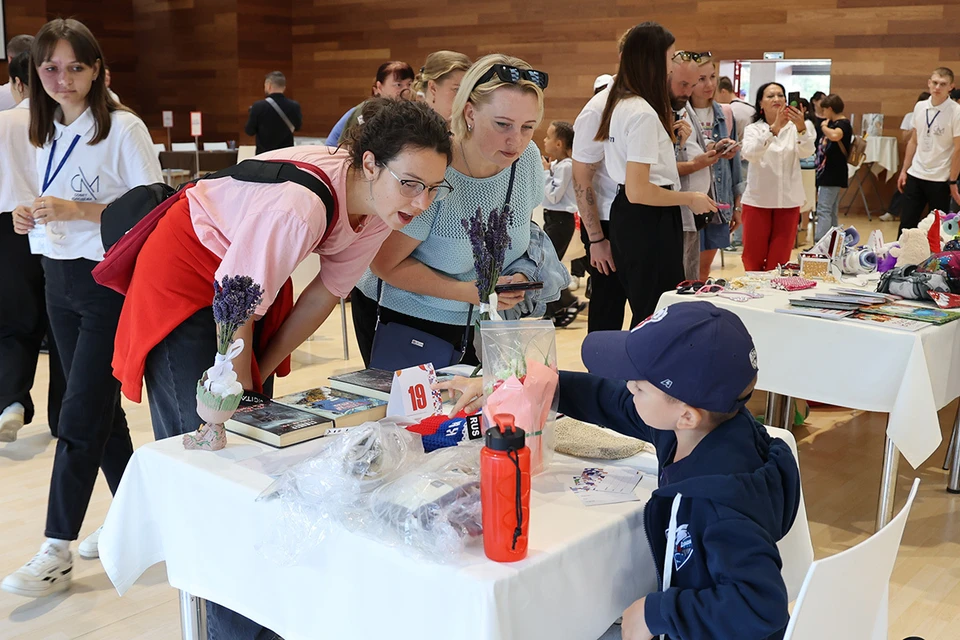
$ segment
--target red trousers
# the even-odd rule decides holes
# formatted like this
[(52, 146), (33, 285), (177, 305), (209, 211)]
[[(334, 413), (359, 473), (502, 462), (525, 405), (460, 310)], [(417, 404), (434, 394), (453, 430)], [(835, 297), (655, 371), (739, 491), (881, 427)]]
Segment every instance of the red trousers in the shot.
[(790, 262), (791, 254), (795, 244), (800, 217), (800, 207), (781, 209), (761, 208), (744, 204), (742, 217), (743, 231), (743, 243), (742, 260), (745, 271), (766, 271), (774, 269), (779, 265)]

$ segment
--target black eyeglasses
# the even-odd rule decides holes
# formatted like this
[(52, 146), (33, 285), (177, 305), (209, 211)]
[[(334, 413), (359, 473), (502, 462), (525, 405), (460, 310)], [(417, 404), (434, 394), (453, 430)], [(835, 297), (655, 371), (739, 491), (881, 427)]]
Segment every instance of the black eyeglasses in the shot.
[(442, 184), (431, 187), (427, 187), (423, 182), (411, 179), (402, 179), (394, 173), (390, 167), (384, 164), (384, 166), (388, 171), (400, 184), (400, 192), (404, 197), (411, 198), (416, 198), (426, 189), (430, 195), (430, 202), (439, 201), (443, 200), (453, 191), (453, 187), (445, 182)]
[(495, 75), (502, 81), (507, 83), (516, 84), (522, 80), (526, 80), (535, 84), (542, 90), (546, 89), (548, 85), (549, 77), (546, 72), (529, 69), (521, 69), (511, 66), (503, 64), (495, 64), (474, 84), (474, 89), (479, 86), (491, 80)]
[(678, 57), (685, 62), (693, 61), (698, 64), (708, 62), (712, 57), (712, 52), (691, 52), (682, 50), (676, 52), (673, 57), (674, 61)]

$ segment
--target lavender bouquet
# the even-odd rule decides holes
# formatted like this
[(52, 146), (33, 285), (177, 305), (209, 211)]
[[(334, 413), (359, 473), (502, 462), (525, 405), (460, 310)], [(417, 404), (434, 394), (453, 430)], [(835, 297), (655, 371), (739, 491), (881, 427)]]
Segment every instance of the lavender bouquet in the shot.
[(223, 424), (236, 412), (243, 394), (243, 389), (233, 368), (232, 360), (242, 352), (244, 345), (242, 338), (234, 340), (235, 332), (248, 321), (263, 298), (263, 289), (248, 276), (225, 276), (221, 282), (214, 282), (213, 314), (217, 328), (217, 352), (214, 365), (205, 372), (197, 384), (197, 413), (205, 422), (198, 430), (182, 436), (185, 449), (218, 450), (226, 446), (225, 432)]
[(476, 276), (476, 285), (480, 302), (480, 312), (478, 320), (488, 320), (493, 317), (497, 319), (495, 298), (491, 300), (495, 287), (504, 267), (505, 254), (511, 243), (508, 233), (508, 226), (512, 221), (513, 215), (509, 205), (499, 209), (493, 209), (486, 217), (480, 207), (472, 217), (461, 221), (468, 235), (473, 251)]

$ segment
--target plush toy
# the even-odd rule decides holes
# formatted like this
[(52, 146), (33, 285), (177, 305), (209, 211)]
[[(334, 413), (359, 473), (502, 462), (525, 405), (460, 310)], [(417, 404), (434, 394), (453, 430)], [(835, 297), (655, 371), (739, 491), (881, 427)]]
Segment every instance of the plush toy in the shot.
[(878, 262), (877, 272), (883, 273), (891, 270), (896, 267), (897, 257), (892, 252), (894, 248), (899, 249), (899, 243), (894, 242), (883, 245), (883, 247), (880, 251), (876, 251)]
[(924, 219), (920, 221), (917, 228), (923, 232), (927, 237), (929, 252), (936, 253), (940, 252), (942, 247), (941, 238), (941, 227), (940, 220), (941, 212), (938, 210), (932, 210)]
[(890, 255), (896, 257), (896, 267), (910, 266), (919, 264), (931, 255), (930, 247), (926, 231), (922, 229), (919, 228), (915, 229), (905, 229), (902, 233), (899, 242), (900, 246), (895, 248), (890, 249)]
[(960, 234), (960, 214), (954, 213), (942, 215), (941, 230), (941, 238), (945, 244), (946, 243), (955, 240)]

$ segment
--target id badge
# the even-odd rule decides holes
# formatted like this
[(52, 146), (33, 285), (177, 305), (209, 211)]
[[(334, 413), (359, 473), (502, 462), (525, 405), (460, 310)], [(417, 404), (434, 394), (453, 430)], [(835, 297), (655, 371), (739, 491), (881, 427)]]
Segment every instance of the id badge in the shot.
[(49, 253), (50, 247), (49, 239), (45, 225), (37, 225), (28, 232), (28, 238), (31, 254), (38, 255), (44, 255)]
[(933, 136), (929, 132), (926, 136), (922, 136), (921, 145), (921, 149), (925, 152), (931, 152), (933, 149)]

